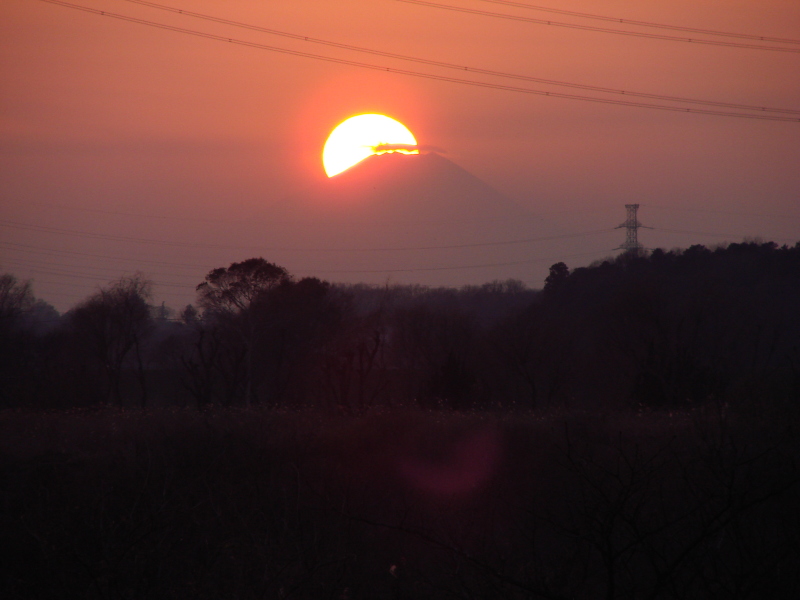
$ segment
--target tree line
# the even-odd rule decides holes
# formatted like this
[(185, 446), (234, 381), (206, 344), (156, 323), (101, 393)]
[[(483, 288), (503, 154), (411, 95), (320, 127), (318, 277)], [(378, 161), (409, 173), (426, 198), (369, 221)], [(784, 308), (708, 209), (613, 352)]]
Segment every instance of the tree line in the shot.
[(533, 290), (516, 280), (452, 289), (405, 285), (374, 286), (333, 284), (313, 277), (295, 278), (285, 268), (258, 257), (211, 270), (197, 287), (197, 302), (178, 312), (151, 304), (151, 284), (140, 274), (123, 278), (91, 295), (63, 316), (34, 296), (30, 285), (7, 274), (0, 277), (0, 403), (3, 407), (162, 406), (262, 406), (276, 408), (318, 407), (344, 414), (360, 414), (376, 406), (412, 406), (459, 409), (503, 408), (614, 407), (690, 408), (711, 403), (718, 406), (793, 403), (800, 395), (800, 245), (780, 247), (773, 243), (740, 243), (711, 249), (701, 246), (642, 254), (629, 253), (571, 271), (564, 262), (553, 265), (542, 290)]

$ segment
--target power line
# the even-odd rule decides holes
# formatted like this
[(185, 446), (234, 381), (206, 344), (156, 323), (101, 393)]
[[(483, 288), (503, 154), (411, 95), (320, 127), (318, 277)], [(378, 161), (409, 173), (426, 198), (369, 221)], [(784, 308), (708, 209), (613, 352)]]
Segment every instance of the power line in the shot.
[(454, 70), (492, 76), (596, 92), (644, 98), (734, 109), (772, 112), (788, 114), (800, 114), (800, 110), (766, 107), (762, 106), (712, 101), (660, 94), (655, 94), (561, 81), (481, 68), (472, 67), (378, 50), (286, 32), (172, 7), (144, 0), (125, 0), (125, 1), (165, 11), (268, 34), (347, 50)]
[[(383, 225), (428, 225), (479, 224), (512, 222), (516, 223), (529, 220), (542, 220), (558, 215), (575, 213), (573, 208), (539, 213), (531, 213), (526, 211), (525, 214), (502, 218), (468, 219), (376, 219), (372, 218), (356, 219), (347, 219), (345, 223), (352, 224)], [(225, 223), (238, 225), (251, 224), (252, 220), (243, 219), (239, 220), (219, 218), (199, 218), (182, 216), (150, 214), (73, 206), (26, 200), (25, 206), (38, 206), (69, 211), (87, 212), (147, 219), (158, 219), (185, 222)], [(306, 216), (301, 219), (269, 219), (269, 223), (285, 225), (292, 224), (308, 225), (310, 223), (329, 223), (330, 219), (321, 217), (317, 218)], [(591, 213), (606, 212), (608, 208), (602, 207), (581, 209), (582, 214)], [(786, 217), (789, 218), (800, 218), (800, 215)], [(134, 260), (129, 257), (121, 260)], [(781, 218), (784, 216), (772, 215)], [(182, 265), (186, 266), (198, 266), (196, 265)], [(648, 207), (656, 206), (647, 204)], [(754, 213), (749, 213), (758, 216)]]
[[(574, 212), (571, 210), (542, 213), (528, 213), (501, 218), (473, 219), (450, 218), (446, 219), (378, 219), (366, 218), (345, 220), (350, 224), (366, 224), (370, 225), (385, 224), (391, 225), (480, 224), (507, 222), (518, 222), (522, 220), (539, 220), (559, 214)], [(38, 206), (62, 210), (83, 212), (148, 219), (170, 220), (184, 222), (222, 223), (240, 225), (252, 223), (252, 220), (243, 219), (205, 218), (169, 215), (150, 214), (73, 206), (26, 200), (25, 206)], [(306, 216), (301, 219), (269, 219), (269, 223), (285, 225), (290, 224), (329, 223), (330, 219), (321, 217), (317, 218)], [(606, 209), (593, 209), (598, 212)]]
[[(7, 262), (17, 264), (23, 266), (52, 268), (64, 267), (70, 269), (75, 268), (76, 264), (71, 264), (60, 262), (47, 261), (43, 263), (40, 259), (26, 256), (22, 259), (16, 258), (4, 258), (1, 262)], [(185, 278), (192, 278), (196, 280), (196, 275), (188, 274), (171, 273), (160, 271), (152, 271), (148, 270), (147, 275), (165, 276), (172, 279)], [(113, 271), (118, 274), (118, 271), (112, 267), (86, 265), (82, 265), (78, 268), (96, 271), (100, 271), (99, 276), (104, 271)], [(112, 277), (118, 277), (118, 275), (113, 275)]]
[[(36, 278), (32, 278), (34, 287), (40, 284), (52, 285), (72, 288), (85, 289), (92, 284), (84, 284), (58, 281), (46, 280)], [(168, 296), (181, 298), (185, 298), (187, 294), (185, 293), (162, 291), (159, 290), (157, 296)], [(83, 295), (73, 295), (71, 294), (67, 296), (73, 298), (85, 299), (87, 297)], [(62, 291), (57, 291), (56, 294), (62, 294)], [(107, 283), (111, 283), (114, 281), (112, 280)], [(158, 286), (160, 284), (153, 284)]]
[(65, 2), (61, 0), (39, 0), (41, 1), (98, 15), (165, 30), (243, 46), (268, 51), (390, 73), (477, 87), (534, 95), (599, 103), (667, 111), (749, 119), (789, 122), (800, 122), (800, 117), (796, 117), (751, 113), (743, 113), (655, 104), (547, 91), (433, 74), (407, 70), (287, 49), (189, 29), (182, 28)]
[(237, 249), (241, 250), (247, 248), (218, 245), (180, 242), (122, 236), (117, 236), (92, 232), (71, 230), (55, 227), (22, 223), (14, 221), (0, 220), (0, 227), (4, 227), (63, 235), (108, 241), (139, 243), (145, 243), (177, 247), (195, 247), (219, 249)]
[[(463, 270), (481, 268), (493, 268), (538, 263), (591, 255), (596, 255), (607, 251), (600, 250), (551, 258), (537, 258), (515, 261), (449, 266), (392, 268), (380, 269), (310, 269), (306, 268), (294, 269), (298, 271), (325, 274), (353, 274), (419, 272)], [(109, 283), (118, 277), (101, 277), (93, 274), (71, 271), (53, 270), (52, 265), (57, 267), (58, 263), (45, 264), (42, 268), (40, 264), (11, 259), (4, 261), (26, 267), (33, 273), (48, 275), (84, 281), (101, 281)], [(159, 288), (166, 287), (194, 290), (195, 284), (184, 285), (153, 281), (154, 285)], [(54, 285), (64, 285), (72, 287), (85, 287), (85, 284), (77, 284), (64, 282), (36, 280)], [(185, 294), (181, 294), (166, 292), (159, 292), (160, 295), (185, 297)]]
[(607, 232), (613, 230), (607, 228), (567, 234), (496, 241), (446, 245), (437, 245), (393, 247), (351, 248), (308, 248), (286, 247), (242, 247), (206, 244), (177, 242), (145, 238), (139, 238), (124, 236), (115, 236), (90, 232), (70, 230), (61, 228), (28, 224), (12, 221), (0, 220), (0, 227), (4, 227), (65, 235), (110, 241), (154, 244), (171, 246), (266, 251), (297, 252), (381, 252), (438, 250), (472, 248), (511, 245), (589, 236)]
[(726, 214), (731, 215), (764, 218), (787, 219), (800, 219), (800, 215), (794, 214), (771, 214), (733, 211), (723, 211), (719, 210), (681, 207), (673, 207), (649, 204), (646, 204), (647, 208), (652, 208), (670, 211), (678, 211), (697, 212), (715, 214)]
[(800, 44), (800, 40), (796, 39), (729, 32), (717, 30), (679, 26), (654, 22), (612, 17), (557, 8), (545, 7), (507, 0), (480, 0), (484, 2), (521, 8), (598, 20), (617, 23), (685, 32), (753, 40), (781, 43)]
[(30, 253), (60, 256), (64, 254), (87, 257), (129, 262), (134, 261), (138, 263), (143, 263), (188, 268), (195, 268), (208, 269), (208, 265), (204, 265), (168, 262), (145, 259), (138, 257), (120, 257), (103, 254), (96, 254), (65, 250), (58, 250), (42, 249), (38, 247), (10, 242), (0, 242), (0, 247), (5, 247), (11, 250), (16, 250), (21, 247), (25, 252)]
[[(329, 273), (378, 273), (401, 272), (434, 271), (457, 270), (521, 265), (554, 260), (598, 254), (606, 250), (595, 250), (597, 251), (586, 252), (553, 258), (537, 258), (514, 261), (451, 266), (394, 268), (382, 269), (335, 269), (331, 270), (305, 269), (295, 269), (304, 272)], [(101, 277), (96, 275), (71, 271), (70, 272), (46, 270), (37, 266), (31, 267), (27, 265), (22, 261), (12, 259), (5, 261), (18, 263), (29, 268), (31, 272), (85, 280), (111, 282), (115, 278)], [(194, 289), (196, 285), (175, 284), (153, 281), (154, 285), (161, 287), (173, 287), (185, 289)]]
[(223, 223), (235, 224), (240, 225), (248, 223), (248, 220), (239, 220), (216, 218), (205, 218), (186, 216), (180, 216), (149, 214), (83, 207), (69, 206), (51, 203), (25, 200), (25, 206), (39, 206), (61, 210), (78, 211), (98, 214), (139, 218), (167, 220), (177, 220), (185, 222), (195, 222), (216, 224)]
[(705, 45), (721, 46), (744, 49), (761, 50), (792, 53), (800, 53), (800, 48), (796, 48), (781, 46), (773, 46), (727, 41), (680, 37), (661, 34), (639, 32), (561, 22), (507, 14), (442, 4), (425, 0), (396, 0), (399, 2), (483, 16), (551, 26), (637, 37), (667, 41), (684, 42)]
[[(746, 234), (720, 233), (702, 231), (696, 231), (672, 229), (657, 227), (652, 227), (653, 230), (671, 233), (694, 235), (705, 235), (714, 237), (731, 238), (739, 238), (756, 237)], [(771, 238), (771, 241), (776, 241), (792, 243), (793, 242), (800, 241), (800, 238), (796, 239), (788, 238)]]
[[(513, 266), (592, 255), (605, 252), (605, 250), (586, 252), (551, 258), (537, 258), (506, 262), (474, 264), (453, 266), (392, 268), (386, 269), (302, 269), (297, 270), (306, 272), (343, 274), (368, 273), (412, 272), (419, 272), (457, 270)], [(86, 280), (109, 282), (115, 278), (103, 277), (82, 273), (44, 270), (38, 267), (30, 267), (32, 272)], [(740, 234), (719, 233), (700, 231), (678, 230), (658, 227), (651, 228), (662, 232), (698, 235), (706, 235), (718, 237), (747, 237)], [(156, 286), (186, 289), (193, 289), (195, 285), (165, 283), (161, 282), (153, 282)], [(20, 261), (11, 259), (4, 262), (15, 262), (25, 266), (24, 261)], [(773, 238), (773, 240), (784, 241), (795, 241), (784, 238)]]
[(381, 273), (435, 271), (454, 270), (501, 267), (508, 266), (513, 266), (543, 262), (556, 261), (568, 258), (572, 258), (606, 253), (606, 250), (598, 250), (596, 251), (586, 252), (552, 258), (538, 258), (515, 261), (496, 263), (477, 264), (458, 266), (432, 267), (408, 268), (384, 269), (346, 270), (317, 270), (314, 272), (323, 273)]
[(400, 248), (400, 250), (421, 250), (444, 249), (454, 249), (495, 246), (518, 244), (545, 241), (554, 241), (554, 240), (588, 236), (613, 231), (613, 229), (606, 228), (570, 234), (563, 234), (533, 238), (526, 238), (514, 240), (464, 244), (433, 246), (410, 248)]
[[(15, 263), (19, 266), (28, 268), (31, 272), (86, 280), (109, 282), (119, 278), (119, 276), (111, 277), (72, 271), (54, 270), (48, 270), (49, 265), (41, 266), (37, 266), (34, 262), (33, 264), (13, 259), (7, 259), (3, 262)], [(152, 281), (154, 285), (185, 289), (194, 289), (197, 284), (177, 284)]]

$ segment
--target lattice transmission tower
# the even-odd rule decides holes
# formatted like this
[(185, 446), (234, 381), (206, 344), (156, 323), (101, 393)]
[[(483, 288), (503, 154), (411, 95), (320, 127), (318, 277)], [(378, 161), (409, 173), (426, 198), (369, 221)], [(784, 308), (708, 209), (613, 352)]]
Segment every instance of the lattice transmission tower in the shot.
[(627, 218), (625, 222), (615, 228), (626, 228), (626, 239), (624, 243), (616, 249), (620, 249), (632, 254), (639, 255), (644, 251), (644, 246), (638, 240), (638, 228), (644, 228), (651, 229), (653, 228), (641, 224), (637, 218), (637, 211), (640, 204), (626, 204)]

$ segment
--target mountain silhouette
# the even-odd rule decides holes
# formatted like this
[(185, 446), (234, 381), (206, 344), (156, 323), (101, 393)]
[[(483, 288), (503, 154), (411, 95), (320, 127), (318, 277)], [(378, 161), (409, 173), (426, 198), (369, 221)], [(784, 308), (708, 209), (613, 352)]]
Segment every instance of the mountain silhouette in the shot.
[[(287, 226), (270, 228), (272, 238), (295, 248), (309, 249), (301, 254), (287, 255), (286, 264), (292, 271), (294, 263), (304, 272), (339, 281), (383, 282), (387, 279), (433, 285), (460, 285), (466, 283), (482, 283), (496, 279), (527, 278), (529, 267), (524, 263), (531, 258), (531, 245), (505, 242), (552, 234), (552, 229), (518, 205), (513, 200), (448, 159), (436, 153), (413, 155), (388, 153), (371, 156), (342, 173), (308, 188), (289, 202), (293, 209)], [(515, 264), (501, 269), (495, 265)], [(492, 265), (484, 268), (475, 265)]]
[(321, 210), (331, 217), (395, 221), (423, 224), (436, 224), (472, 221), (480, 221), (484, 226), (489, 221), (513, 220), (526, 215), (525, 211), (512, 200), (448, 159), (436, 153), (413, 155), (389, 153), (371, 156), (326, 182), (317, 190), (313, 201), (317, 210)]

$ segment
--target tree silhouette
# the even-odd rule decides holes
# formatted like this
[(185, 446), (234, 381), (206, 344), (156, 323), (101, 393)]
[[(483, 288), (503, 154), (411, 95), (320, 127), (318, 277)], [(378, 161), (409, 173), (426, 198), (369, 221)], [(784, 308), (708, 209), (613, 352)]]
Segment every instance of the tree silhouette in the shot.
[[(233, 263), (228, 268), (218, 268), (210, 271), (203, 282), (197, 286), (198, 302), (214, 323), (237, 333), (241, 343), (240, 348), (229, 347), (228, 356), (236, 359), (231, 364), (237, 367), (243, 362), (244, 375), (242, 383), (245, 403), (249, 405), (257, 400), (256, 386), (255, 355), (260, 336), (258, 320), (254, 308), (257, 303), (264, 301), (268, 294), (283, 284), (288, 284), (293, 280), (286, 269), (267, 261), (263, 258), (252, 258), (241, 262)], [(233, 380), (239, 380), (238, 376)]]
[(69, 320), (78, 336), (85, 344), (91, 356), (102, 366), (108, 381), (107, 399), (112, 399), (118, 404), (122, 404), (122, 375), (126, 360), (133, 352), (140, 389), (142, 407), (147, 405), (147, 393), (142, 349), (143, 343), (152, 330), (153, 324), (148, 300), (151, 295), (151, 283), (138, 274), (132, 277), (120, 279), (108, 288), (100, 290), (72, 311)]
[(30, 282), (19, 282), (12, 274), (4, 274), (0, 276), (0, 326), (4, 328), (9, 326), (12, 321), (21, 317), (24, 312), (32, 307), (34, 302), (34, 298), (32, 292)]
[(12, 274), (2, 274), (0, 278), (0, 382), (0, 406), (7, 406), (15, 401), (16, 392), (14, 388), (23, 383), (25, 358), (29, 345), (29, 337), (24, 330), (23, 322), (25, 318), (31, 311), (35, 304), (30, 282), (19, 282)]
[(559, 262), (552, 265), (549, 270), (549, 274), (545, 281), (545, 285), (544, 290), (547, 292), (551, 292), (559, 288), (569, 275), (569, 267), (563, 262)]
[(233, 263), (228, 268), (218, 268), (211, 271), (205, 276), (205, 281), (197, 286), (198, 304), (205, 310), (234, 313), (248, 310), (259, 296), (275, 288), (283, 282), (292, 280), (286, 269), (260, 258), (252, 258), (241, 262)]

